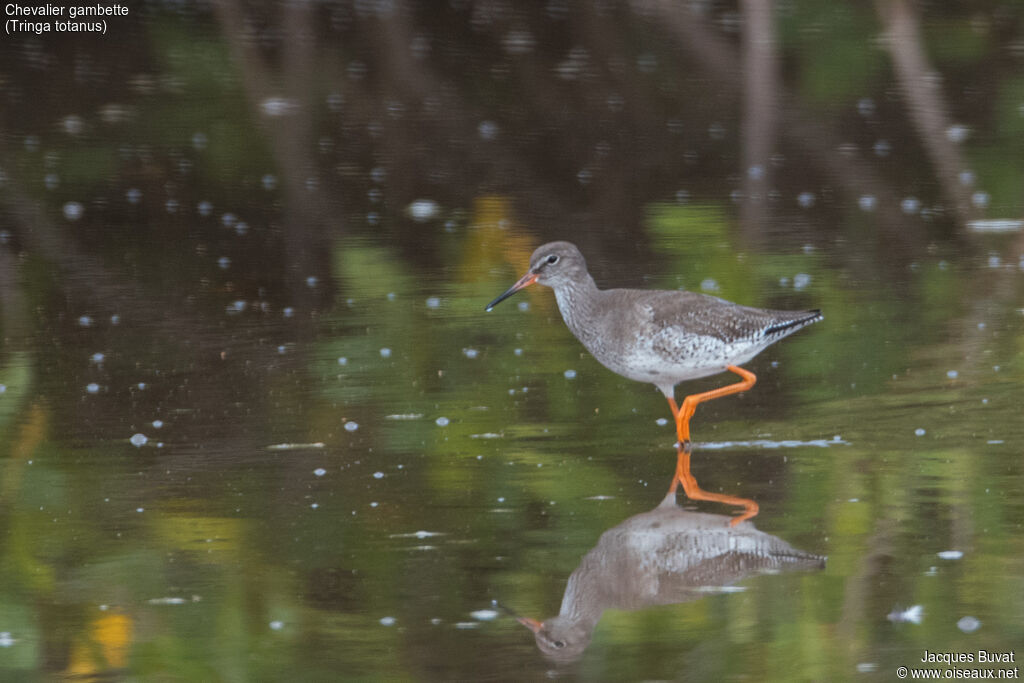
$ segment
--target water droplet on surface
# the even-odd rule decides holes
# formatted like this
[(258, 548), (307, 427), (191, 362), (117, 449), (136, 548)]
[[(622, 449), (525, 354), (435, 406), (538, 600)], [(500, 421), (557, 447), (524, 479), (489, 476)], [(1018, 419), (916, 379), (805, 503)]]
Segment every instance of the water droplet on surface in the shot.
[(922, 428), (917, 428), (914, 432), (916, 436), (923, 436), (926, 434), (926, 430)]
[(940, 559), (949, 560), (958, 560), (963, 558), (964, 552), (957, 550), (947, 550), (938, 552), (937, 555)]
[(954, 370), (950, 370), (946, 373), (948, 378), (952, 379), (956, 379), (958, 376), (958, 371)]
[(374, 479), (382, 479), (385, 475), (383, 472), (379, 471), (373, 473), (373, 475), (372, 475)]
[(810, 192), (803, 192), (798, 195), (797, 200), (798, 205), (803, 208), (809, 208), (813, 206), (816, 202), (816, 198), (814, 194)]
[(320, 477), (324, 476), (326, 474), (326, 470), (323, 468), (317, 468), (313, 472), (315, 476)]
[(100, 386), (96, 383), (91, 383), (86, 386), (86, 391), (91, 394), (95, 394), (100, 390)]
[(517, 309), (522, 312), (528, 311), (530, 306), (529, 307), (529, 302), (525, 301), (521, 301), (517, 303)]
[(799, 291), (804, 289), (810, 284), (811, 280), (811, 276), (805, 273), (799, 273), (794, 276), (793, 281), (793, 288)]
[(158, 420), (153, 420), (152, 425), (155, 429), (159, 429), (163, 427), (164, 424), (163, 421), (158, 419)]
[(284, 625), (283, 621), (276, 620), (270, 622), (269, 625), (270, 629), (276, 631), (283, 629)]
[(972, 194), (971, 201), (974, 206), (978, 208), (986, 208), (990, 202), (990, 196), (987, 192), (979, 191)]
[(577, 375), (576, 371), (573, 369), (568, 369), (563, 372), (565, 379), (574, 379)]
[(449, 418), (443, 416), (438, 418), (434, 421), (438, 426), (442, 427), (449, 426), (450, 422)]
[(383, 358), (391, 358), (391, 349), (385, 346), (384, 348), (380, 350), (380, 357)]
[(470, 359), (474, 359), (478, 357), (479, 353), (477, 349), (468, 348), (464, 348), (462, 351), (465, 356)]
[(136, 433), (129, 440), (131, 444), (137, 447), (140, 447), (144, 445), (148, 442), (148, 438), (144, 434)]
[(858, 201), (858, 205), (861, 210), (868, 212), (872, 211), (876, 208), (877, 200), (873, 195), (862, 195)]
[(886, 140), (878, 140), (873, 146), (873, 151), (877, 157), (887, 157), (891, 151), (891, 144)]
[(431, 309), (436, 309), (440, 307), (441, 302), (439, 297), (433, 296), (426, 299), (426, 306)]
[(231, 263), (231, 259), (228, 256), (223, 256), (218, 259), (218, 267), (223, 270), (228, 269)]
[(101, 352), (97, 352), (92, 355), (90, 359), (92, 363), (98, 364), (102, 363), (105, 359), (105, 355)]
[(384, 626), (393, 626), (396, 622), (396, 618), (389, 616), (381, 618), (379, 623)]
[(347, 431), (352, 432), (356, 431), (359, 427), (358, 423), (353, 421), (349, 421), (345, 423), (344, 428)]

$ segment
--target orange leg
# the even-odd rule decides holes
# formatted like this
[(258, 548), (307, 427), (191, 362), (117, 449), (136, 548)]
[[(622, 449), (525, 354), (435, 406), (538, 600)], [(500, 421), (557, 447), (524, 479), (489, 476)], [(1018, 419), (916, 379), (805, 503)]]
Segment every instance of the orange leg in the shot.
[(668, 397), (669, 404), (676, 422), (678, 442), (686, 447), (690, 442), (689, 425), (690, 419), (693, 415), (698, 404), (707, 401), (748, 390), (753, 387), (756, 381), (756, 375), (738, 366), (729, 365), (727, 369), (743, 378), (740, 382), (706, 392), (687, 396), (684, 400), (681, 407), (677, 405), (673, 397)]
[(709, 492), (702, 490), (690, 470), (690, 448), (687, 444), (678, 448), (677, 468), (670, 489), (669, 493), (674, 495), (679, 484), (682, 484), (684, 492), (690, 500), (706, 500), (744, 507), (744, 512), (730, 521), (730, 525), (734, 526), (757, 515), (759, 511), (759, 506), (754, 500), (725, 494)]

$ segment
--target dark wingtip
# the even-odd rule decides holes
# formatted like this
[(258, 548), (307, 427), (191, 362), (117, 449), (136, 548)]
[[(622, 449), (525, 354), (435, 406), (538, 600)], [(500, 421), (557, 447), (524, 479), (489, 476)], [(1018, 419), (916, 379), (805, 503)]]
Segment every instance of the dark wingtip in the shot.
[(814, 309), (809, 311), (802, 317), (797, 319), (774, 325), (766, 329), (764, 334), (768, 336), (784, 332), (796, 331), (798, 329), (818, 321), (823, 320), (824, 317), (820, 309)]

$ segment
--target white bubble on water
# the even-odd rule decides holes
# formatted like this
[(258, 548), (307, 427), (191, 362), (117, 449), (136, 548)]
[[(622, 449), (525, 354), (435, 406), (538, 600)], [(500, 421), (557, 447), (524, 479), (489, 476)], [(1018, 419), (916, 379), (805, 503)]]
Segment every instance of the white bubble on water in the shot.
[(244, 236), (248, 232), (249, 228), (248, 224), (240, 220), (234, 227), (236, 234), (240, 236)]
[(498, 125), (494, 122), (485, 120), (480, 122), (478, 126), (478, 135), (483, 139), (488, 140), (492, 140), (497, 136), (499, 129)]
[(389, 616), (387, 616), (380, 619), (379, 623), (384, 626), (393, 626), (396, 622), (396, 618)]
[(137, 447), (140, 447), (144, 445), (148, 442), (148, 438), (144, 434), (140, 433), (135, 433), (129, 440), (131, 444)]
[(797, 202), (800, 207), (805, 208), (809, 208), (813, 206), (816, 202), (816, 198), (814, 194), (810, 192), (801, 192), (797, 197)]
[(515, 356), (522, 356), (523, 352), (523, 348), (515, 348), (513, 352)]
[(378, 471), (373, 473), (373, 478), (378, 480), (384, 478), (385, 474), (381, 471)]
[(158, 429), (162, 428), (164, 424), (162, 420), (157, 419), (152, 422), (152, 426), (156, 429)]
[(223, 256), (218, 259), (218, 265), (220, 269), (225, 270), (229, 268), (231, 263), (231, 259), (227, 256)]
[(957, 550), (945, 550), (937, 553), (937, 555), (940, 559), (949, 560), (958, 560), (963, 558), (964, 552)]
[(862, 195), (858, 201), (858, 205), (861, 210), (868, 212), (872, 211), (876, 208), (877, 200), (873, 195)]
[(271, 174), (266, 174), (261, 178), (261, 183), (264, 189), (268, 191), (275, 189), (277, 185), (277, 179), (275, 175)]
[(234, 226), (238, 221), (238, 217), (234, 214), (229, 212), (225, 213), (221, 216), (221, 221), (224, 226), (229, 228)]
[(914, 197), (906, 197), (901, 202), (901, 209), (905, 214), (912, 215), (918, 213), (921, 207), (920, 201)]
[(957, 622), (957, 626), (963, 633), (971, 633), (978, 630), (982, 624), (976, 617), (970, 616), (964, 616)]
[(313, 472), (315, 476), (320, 477), (324, 476), (326, 474), (326, 470), (323, 468), (318, 468), (313, 471)]
[(700, 289), (704, 291), (715, 292), (719, 291), (720, 288), (716, 280), (712, 278), (705, 278), (700, 284)]
[(970, 128), (961, 124), (953, 124), (947, 128), (946, 133), (947, 139), (955, 143), (959, 143), (965, 141), (969, 136), (970, 132)]
[(470, 613), (470, 616), (481, 621), (490, 621), (495, 619), (500, 615), (496, 610), (488, 609), (482, 609), (480, 610), (476, 610)]
[(527, 301), (520, 301), (517, 305), (518, 310), (524, 312), (529, 310), (529, 302)]
[(926, 434), (926, 430), (922, 428), (917, 428), (914, 432), (916, 436), (923, 436)]
[(799, 291), (804, 289), (810, 284), (811, 280), (811, 275), (804, 273), (799, 273), (794, 276), (793, 281), (793, 288)]
[(200, 150), (205, 149), (208, 143), (208, 139), (205, 133), (199, 132), (195, 132), (192, 137), (192, 144), (195, 149)]
[(213, 208), (212, 202), (206, 200), (202, 200), (197, 205), (197, 211), (200, 215), (205, 217), (211, 215)]
[(465, 356), (470, 359), (474, 359), (478, 357), (479, 353), (478, 349), (468, 348), (464, 348), (462, 351)]
[(288, 318), (292, 317), (294, 314), (294, 309), (291, 307), (285, 307), (282, 311), (282, 313), (283, 317)]
[(95, 383), (89, 383), (86, 387), (86, 391), (91, 394), (99, 393), (100, 388), (99, 384)]
[(575, 370), (573, 369), (568, 369), (563, 372), (565, 379), (572, 379), (576, 378), (577, 374)]
[(84, 208), (82, 204), (78, 202), (72, 201), (66, 203), (63, 207), (63, 214), (66, 219), (72, 221), (76, 221), (80, 219), (84, 213)]
[(958, 376), (958, 371), (954, 370), (950, 370), (946, 373), (948, 378), (952, 379), (956, 379)]
[(658, 418), (655, 423), (659, 426), (663, 426), (667, 425), (668, 421), (667, 418)]
[(436, 218), (440, 212), (440, 206), (436, 201), (428, 199), (417, 199), (409, 204), (406, 210), (410, 218), (417, 222), (425, 222)]
[(269, 622), (269, 626), (271, 630), (280, 631), (284, 626), (284, 622), (277, 620)]
[(438, 418), (434, 421), (438, 426), (443, 427), (448, 426), (450, 422), (449, 418), (443, 416)]
[(93, 354), (90, 358), (91, 362), (97, 364), (101, 364), (105, 358), (105, 354), (98, 352)]
[(426, 306), (431, 309), (435, 309), (439, 308), (441, 303), (440, 298), (435, 296), (431, 296), (426, 299)]
[(986, 208), (990, 202), (990, 196), (987, 192), (979, 191), (972, 194), (971, 201), (974, 206), (978, 208)]
[(345, 423), (344, 428), (347, 431), (352, 432), (356, 431), (359, 427), (358, 423), (353, 421), (349, 421)]
[(382, 358), (387, 358), (391, 357), (393, 351), (389, 348), (385, 347), (380, 349), (380, 354)]
[(337, 360), (338, 365), (343, 366), (347, 365), (348, 361), (349, 360), (345, 357), (339, 357)]
[(311, 288), (315, 288), (318, 283), (318, 278), (315, 276), (310, 276), (306, 278), (306, 283), (307, 287)]
[(877, 140), (873, 146), (873, 151), (877, 157), (887, 157), (891, 151), (891, 144), (886, 140)]

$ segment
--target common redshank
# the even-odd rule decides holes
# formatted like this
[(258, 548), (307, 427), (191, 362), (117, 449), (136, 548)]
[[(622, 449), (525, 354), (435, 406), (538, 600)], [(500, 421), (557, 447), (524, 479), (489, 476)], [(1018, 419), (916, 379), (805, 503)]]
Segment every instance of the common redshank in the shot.
[[(535, 282), (553, 288), (560, 313), (571, 332), (603, 366), (631, 380), (654, 383), (668, 400), (675, 422), (680, 445), (689, 446), (689, 421), (699, 403), (750, 389), (756, 382), (756, 375), (740, 367), (773, 343), (824, 317), (819, 310), (783, 311), (747, 307), (711, 296), (685, 291), (621, 289), (598, 290), (579, 249), (570, 242), (558, 241), (543, 245), (532, 253), (528, 272), (487, 306), (486, 311)], [(740, 376), (742, 381), (709, 391), (686, 396), (680, 407), (675, 401), (674, 386), (679, 383), (716, 374), (728, 370)]]

